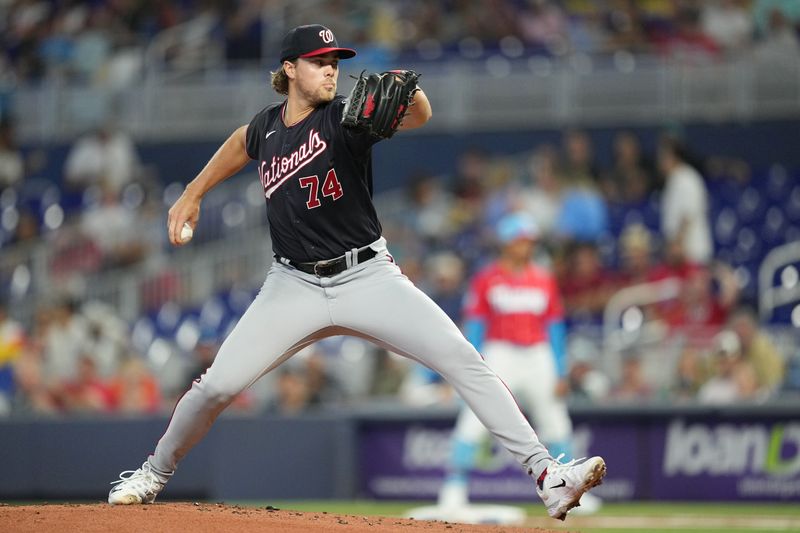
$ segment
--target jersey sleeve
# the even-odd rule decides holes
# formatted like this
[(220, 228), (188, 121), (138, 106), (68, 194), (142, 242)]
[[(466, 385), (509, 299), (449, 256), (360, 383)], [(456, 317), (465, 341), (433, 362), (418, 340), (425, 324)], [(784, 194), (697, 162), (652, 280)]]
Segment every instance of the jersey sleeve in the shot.
[(469, 288), (464, 301), (464, 320), (479, 319), (484, 320), (490, 315), (490, 308), (487, 296), (487, 276), (480, 274), (474, 278)]
[(248, 155), (251, 159), (256, 160), (259, 158), (260, 144), (265, 135), (267, 122), (267, 118), (269, 107), (268, 107), (258, 113), (251, 121), (247, 128), (246, 135), (246, 150)]

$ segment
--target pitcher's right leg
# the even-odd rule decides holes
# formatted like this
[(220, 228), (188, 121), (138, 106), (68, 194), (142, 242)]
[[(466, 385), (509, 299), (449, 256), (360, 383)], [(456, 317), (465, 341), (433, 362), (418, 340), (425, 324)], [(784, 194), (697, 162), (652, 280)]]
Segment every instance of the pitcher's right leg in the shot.
[(109, 495), (109, 504), (151, 503), (177, 467), (178, 463), (194, 445), (202, 439), (218, 416), (236, 396), (265, 373), (278, 365), (315, 337), (314, 334), (330, 325), (330, 318), (322, 289), (293, 276), (283, 265), (274, 265), (271, 270), (260, 292), (221, 347), (212, 365), (202, 377), (194, 382), (177, 404), (165, 433), (159, 441), (155, 451), (139, 469), (123, 473)]

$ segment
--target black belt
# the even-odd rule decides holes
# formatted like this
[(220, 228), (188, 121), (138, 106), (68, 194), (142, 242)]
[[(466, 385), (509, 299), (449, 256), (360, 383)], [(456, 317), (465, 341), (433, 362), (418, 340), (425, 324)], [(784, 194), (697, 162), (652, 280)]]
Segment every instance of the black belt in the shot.
[[(348, 268), (346, 256), (342, 256), (334, 259), (315, 262), (298, 262), (288, 259), (283, 259), (277, 256), (278, 260), (300, 271), (319, 277), (331, 277), (343, 272)], [(357, 253), (357, 265), (374, 258), (378, 252), (369, 247), (363, 249)]]

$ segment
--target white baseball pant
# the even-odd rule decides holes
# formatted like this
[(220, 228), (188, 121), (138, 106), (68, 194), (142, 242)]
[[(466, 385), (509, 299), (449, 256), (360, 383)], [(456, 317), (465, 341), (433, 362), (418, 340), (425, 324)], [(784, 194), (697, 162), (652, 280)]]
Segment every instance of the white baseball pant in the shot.
[(365, 338), (389, 350), (420, 362), (442, 375), (456, 390), (475, 413), (480, 421), (536, 480), (549, 463), (551, 457), (525, 418), (506, 387), (446, 314), (403, 275), (388, 253), (385, 240), (381, 238), (370, 246), (379, 252), (376, 257), (332, 277), (322, 279), (274, 261), (259, 293), (220, 349), (211, 367), (178, 402), (166, 431), (149, 460), (154, 470), (165, 477), (172, 473), (181, 459), (207, 432), (216, 418), (238, 394), (304, 347), (324, 337), (344, 334)]

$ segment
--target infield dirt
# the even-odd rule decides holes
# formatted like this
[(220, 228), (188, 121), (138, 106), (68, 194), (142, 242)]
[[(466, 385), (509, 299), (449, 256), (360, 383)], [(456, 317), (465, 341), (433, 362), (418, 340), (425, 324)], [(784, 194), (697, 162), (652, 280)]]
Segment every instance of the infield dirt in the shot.
[(549, 529), (485, 525), (468, 525), (442, 522), (420, 521), (389, 517), (343, 515), (320, 512), (305, 512), (268, 508), (243, 507), (234, 505), (199, 503), (156, 503), (151, 505), (119, 506), (99, 504), (71, 504), (13, 505), (0, 504), (0, 531), (12, 533), (72, 532), (91, 533), (108, 532), (121, 533), (145, 531), (149, 533), (174, 532), (234, 532), (238, 533), (261, 532), (341, 532), (345, 533), (378, 532), (391, 532), (506, 533), (538, 532), (551, 533)]

